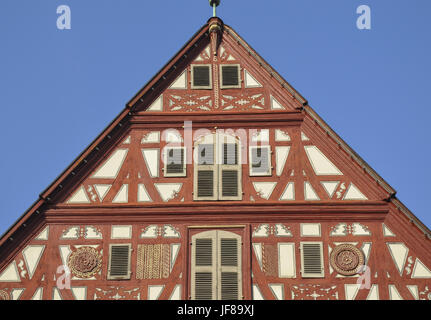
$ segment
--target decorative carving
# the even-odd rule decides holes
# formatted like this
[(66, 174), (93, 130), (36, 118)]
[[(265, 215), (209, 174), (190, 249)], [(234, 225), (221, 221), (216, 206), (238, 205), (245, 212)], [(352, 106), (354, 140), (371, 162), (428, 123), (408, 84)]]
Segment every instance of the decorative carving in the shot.
[(334, 248), (335, 249), (331, 252), (330, 261), (331, 265), (335, 271), (342, 275), (349, 276), (353, 275), (357, 273), (359, 267), (364, 264), (364, 255), (359, 249), (354, 246), (350, 244), (341, 244)]
[(278, 275), (278, 263), (277, 250), (278, 252), (277, 246), (273, 245), (266, 244), (262, 244), (262, 269), (266, 276), (273, 277), (277, 277)]
[(321, 285), (303, 284), (299, 284), (301, 285), (291, 287), (291, 294), (292, 300), (338, 300), (338, 295), (337, 286), (323, 287)]
[(252, 237), (267, 237), (270, 235), (274, 235), (278, 237), (291, 237), (292, 235), (290, 228), (282, 224), (268, 225), (270, 224), (262, 224), (257, 227), (255, 227), (253, 232)]
[(68, 265), (71, 271), (76, 277), (83, 278), (90, 278), (100, 271), (102, 263), (102, 256), (95, 248), (89, 247), (80, 247), (70, 255), (68, 259)]
[(252, 109), (261, 110), (265, 109), (265, 99), (263, 93), (259, 93), (252, 95), (245, 94), (241, 93), (235, 93), (237, 94), (226, 95), (222, 95), (222, 106), (221, 106), (224, 111), (232, 111), (230, 110), (239, 111), (247, 111)]
[(211, 111), (213, 108), (213, 103), (212, 96), (208, 95), (191, 94), (187, 94), (179, 95), (170, 94), (167, 98), (167, 104), (170, 112), (177, 111), (185, 112), (202, 111)]
[(61, 239), (78, 239), (80, 236), (80, 227), (78, 226), (72, 226), (67, 229), (63, 230), (63, 232), (60, 238)]
[(9, 293), (4, 290), (0, 290), (0, 300), (11, 300), (10, 297)]
[(409, 256), (407, 260), (407, 264), (405, 268), (406, 274), (406, 275), (410, 275), (410, 274), (412, 270), (413, 261), (413, 257), (411, 256)]
[(165, 238), (180, 238), (180, 233), (178, 229), (171, 225), (157, 226), (159, 225), (150, 225), (143, 229), (140, 238), (154, 238), (161, 237), (161, 236)]
[(371, 232), (368, 227), (359, 223), (354, 223), (350, 225), (346, 223), (340, 223), (335, 226), (331, 228), (330, 236), (345, 236), (351, 234), (355, 236), (370, 236)]
[(112, 287), (104, 288), (95, 288), (94, 300), (140, 300), (140, 288), (132, 288), (118, 287), (110, 286)]
[(343, 194), (346, 189), (345, 183), (343, 182), (340, 186), (338, 191), (336, 192), (337, 198), (338, 199), (340, 199), (341, 198)]
[(169, 244), (151, 244), (147, 245), (143, 244), (138, 246), (137, 259), (137, 264), (136, 279), (157, 279), (168, 278), (170, 273), (170, 248)]

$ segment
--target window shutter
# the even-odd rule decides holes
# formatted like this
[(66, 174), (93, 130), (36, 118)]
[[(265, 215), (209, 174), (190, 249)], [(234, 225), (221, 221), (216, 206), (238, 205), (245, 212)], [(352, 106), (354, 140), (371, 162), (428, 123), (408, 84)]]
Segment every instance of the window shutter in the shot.
[(192, 246), (191, 285), (191, 290), (192, 300), (211, 300), (216, 299), (216, 259), (215, 255), (216, 249), (216, 231), (209, 231), (198, 234), (192, 237)]
[(249, 151), (250, 161), (250, 176), (268, 176), (272, 175), (271, 160), (271, 152), (269, 146), (261, 146), (259, 147), (250, 147), (250, 153)]
[(241, 179), (240, 181), (241, 173), (241, 167), (239, 159), (239, 143), (222, 143), (221, 146), (222, 157), (221, 158), (222, 163), (219, 170), (219, 179), (220, 183), (219, 188), (219, 200), (241, 200), (242, 196)]
[(108, 274), (108, 280), (121, 279), (130, 279), (130, 260), (131, 244), (122, 244), (120, 245), (110, 245), (109, 267)]
[(185, 153), (185, 147), (173, 147), (171, 148), (166, 148), (165, 150), (166, 154), (165, 159), (165, 171), (164, 169), (165, 176), (170, 177), (186, 176)]
[(321, 242), (301, 242), (301, 251), (302, 273), (302, 277), (307, 278), (320, 278), (324, 277), (323, 256), (323, 250)]
[(214, 145), (212, 144), (199, 144), (198, 147), (198, 164), (201, 165), (213, 165), (214, 163)]
[(214, 136), (209, 136), (207, 140), (200, 143), (195, 146), (194, 163), (194, 200), (217, 200), (217, 166), (215, 165), (214, 142)]
[(223, 143), (223, 165), (237, 165), (238, 163), (238, 145), (235, 143)]
[(211, 69), (209, 65), (193, 65), (192, 68), (192, 89), (210, 89), (212, 88), (211, 81)]
[(220, 300), (237, 300), (242, 299), (241, 264), (241, 237), (231, 232), (222, 231), (218, 231), (219, 251), (219, 272), (220, 286), (218, 291)]
[(225, 197), (237, 197), (238, 195), (238, 174), (237, 170), (222, 170), (222, 196)]
[(237, 300), (242, 299), (242, 295), (241, 254), (242, 250), (241, 245), (241, 236), (231, 232), (220, 230), (212, 230), (199, 233), (192, 236), (191, 261), (191, 298), (195, 300)]
[(197, 190), (198, 196), (199, 198), (206, 197), (214, 197), (214, 171), (212, 170), (198, 170), (197, 173), (198, 177), (197, 178)]
[(222, 82), (221, 84), (221, 88), (239, 88), (240, 86), (240, 69), (239, 65), (222, 65), (221, 68), (221, 73), (222, 77), (221, 78)]

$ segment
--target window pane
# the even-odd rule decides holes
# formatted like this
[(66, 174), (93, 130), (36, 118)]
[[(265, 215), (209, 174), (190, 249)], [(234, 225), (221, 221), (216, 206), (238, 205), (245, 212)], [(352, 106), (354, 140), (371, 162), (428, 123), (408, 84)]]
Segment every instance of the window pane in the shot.
[(198, 86), (205, 87), (209, 87), (210, 85), (210, 71), (209, 66), (194, 66), (193, 69), (193, 86), (198, 87)]
[(238, 66), (222, 66), (222, 86), (238, 86), (239, 84), (239, 77), (238, 79), (239, 74), (238, 70)]
[(238, 163), (238, 145), (235, 143), (224, 143), (223, 146), (223, 165), (237, 165)]
[(252, 156), (252, 172), (257, 173), (263, 173), (268, 172), (269, 168), (268, 149), (266, 148), (252, 148), (251, 152)]
[(167, 154), (167, 174), (183, 173), (184, 169), (184, 149), (168, 149)]
[(198, 147), (198, 165), (213, 165), (214, 163), (214, 145), (212, 144), (200, 144)]

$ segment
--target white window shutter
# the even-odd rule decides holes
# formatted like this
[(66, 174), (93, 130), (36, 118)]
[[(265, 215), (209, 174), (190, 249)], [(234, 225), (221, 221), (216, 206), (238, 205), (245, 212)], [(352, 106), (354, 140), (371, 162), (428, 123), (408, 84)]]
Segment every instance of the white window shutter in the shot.
[(213, 300), (217, 299), (216, 292), (217, 279), (216, 268), (216, 248), (217, 244), (216, 237), (217, 236), (216, 231), (208, 231), (196, 235), (192, 237), (192, 245), (191, 252), (192, 256), (191, 261), (192, 262), (191, 269), (191, 300)]
[(225, 231), (218, 231), (218, 250), (219, 254), (218, 259), (219, 270), (218, 271), (219, 285), (218, 296), (220, 300), (242, 300), (242, 287), (241, 264), (241, 237), (233, 233)]
[(211, 135), (203, 138), (202, 141), (196, 143), (194, 153), (194, 200), (217, 200), (218, 196), (217, 180), (218, 176), (217, 171), (217, 167), (215, 163), (215, 135)]
[(240, 146), (238, 140), (233, 143), (228, 143), (226, 142), (219, 144), (221, 153), (221, 158), (220, 156), (221, 163), (219, 166), (219, 200), (242, 200), (241, 172), (241, 166), (239, 154)]
[(322, 242), (301, 242), (301, 265), (302, 263), (301, 272), (303, 278), (324, 278), (323, 250), (323, 246)]

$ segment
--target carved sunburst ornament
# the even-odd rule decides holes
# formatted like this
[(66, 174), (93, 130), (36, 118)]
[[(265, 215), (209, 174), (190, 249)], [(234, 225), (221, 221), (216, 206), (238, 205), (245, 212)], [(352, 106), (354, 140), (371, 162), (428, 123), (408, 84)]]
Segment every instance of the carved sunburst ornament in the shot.
[(2, 290), (0, 290), (0, 300), (10, 300), (10, 296), (9, 295), (6, 291)]
[(102, 256), (95, 248), (89, 247), (80, 247), (70, 255), (68, 259), (68, 265), (73, 275), (80, 278), (89, 278), (95, 275), (101, 269), (102, 261)]
[(363, 265), (365, 260), (364, 255), (361, 250), (354, 246), (350, 244), (341, 244), (334, 248), (335, 249), (331, 252), (330, 261), (331, 265), (335, 271), (342, 275), (349, 276), (356, 274), (359, 270), (359, 267)]

